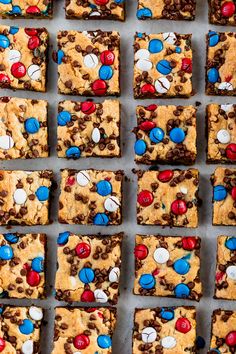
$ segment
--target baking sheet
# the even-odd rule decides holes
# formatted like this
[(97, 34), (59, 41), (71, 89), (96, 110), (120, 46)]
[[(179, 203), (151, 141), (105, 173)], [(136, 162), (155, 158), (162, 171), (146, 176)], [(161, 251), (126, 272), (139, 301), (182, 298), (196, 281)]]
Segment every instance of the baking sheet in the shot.
[[(12, 232), (44, 232), (48, 235), (47, 288), (47, 299), (35, 301), (33, 303), (45, 308), (47, 325), (43, 328), (42, 339), (42, 354), (51, 354), (53, 343), (53, 331), (54, 307), (66, 304), (55, 300), (52, 293), (56, 268), (56, 242), (58, 233), (68, 230), (75, 233), (90, 234), (95, 233), (110, 234), (125, 231), (120, 289), (121, 293), (118, 305), (118, 318), (117, 327), (113, 341), (113, 354), (132, 354), (132, 338), (133, 312), (135, 307), (146, 307), (182, 305), (193, 305), (197, 307), (198, 333), (206, 339), (206, 348), (201, 352), (206, 354), (209, 343), (211, 314), (213, 309), (221, 307), (225, 309), (236, 309), (236, 304), (232, 301), (213, 300), (216, 250), (216, 237), (221, 234), (234, 235), (235, 227), (213, 227), (211, 221), (212, 208), (211, 203), (211, 194), (212, 190), (209, 179), (210, 175), (216, 166), (212, 165), (206, 167), (205, 158), (206, 139), (204, 135), (205, 129), (205, 104), (212, 102), (221, 104), (230, 103), (236, 103), (233, 97), (207, 97), (204, 93), (205, 35), (209, 29), (233, 31), (232, 27), (218, 27), (208, 24), (208, 8), (206, 0), (198, 0), (196, 17), (196, 21), (147, 21), (143, 22), (136, 19), (136, 0), (127, 0), (127, 18), (125, 23), (93, 20), (89, 21), (77, 20), (66, 20), (64, 14), (64, 0), (55, 0), (54, 15), (53, 20), (1, 20), (1, 24), (34, 27), (45, 26), (50, 32), (50, 43), (56, 50), (56, 34), (58, 30), (98, 30), (118, 30), (121, 35), (121, 95), (120, 99), (122, 106), (122, 158), (115, 159), (84, 158), (76, 161), (56, 158), (56, 127), (57, 103), (64, 99), (77, 99), (77, 97), (57, 95), (57, 71), (56, 64), (49, 60), (48, 93), (39, 93), (20, 91), (1, 90), (1, 96), (6, 95), (35, 99), (47, 99), (49, 103), (49, 125), (51, 156), (46, 159), (20, 160), (1, 162), (0, 167), (7, 169), (53, 169), (57, 181), (59, 182), (59, 169), (64, 168), (72, 168), (81, 169), (92, 168), (117, 170), (123, 168), (128, 179), (125, 183), (124, 192), (123, 224), (119, 226), (99, 227), (89, 226), (61, 225), (57, 223), (58, 188), (52, 203), (52, 213), (53, 224), (46, 226), (24, 227), (12, 227)], [(195, 104), (196, 101), (201, 102), (197, 115), (198, 137), (198, 152), (196, 166), (200, 171), (200, 195), (203, 199), (203, 204), (200, 210), (200, 220), (198, 229), (168, 228), (163, 229), (157, 226), (137, 226), (136, 221), (136, 177), (131, 170), (135, 168), (133, 148), (134, 136), (131, 132), (132, 128), (136, 125), (135, 110), (137, 104), (148, 104), (152, 103), (163, 104)], [(201, 254), (202, 266), (201, 273), (203, 284), (203, 297), (199, 304), (187, 300), (134, 296), (132, 292), (134, 276), (134, 260), (133, 253), (135, 233), (147, 234), (178, 235), (199, 235), (202, 239), (202, 249)], [(175, 31), (179, 33), (193, 33), (193, 76), (195, 95), (189, 99), (178, 99), (134, 100), (132, 92), (133, 58), (133, 36), (135, 31), (153, 33)], [(29, 306), (32, 302), (27, 300), (8, 300), (2, 300), (3, 303)], [(0, 232), (6, 232), (6, 228), (0, 228)], [(101, 102), (103, 98), (96, 98), (95, 101)], [(140, 165), (139, 168), (147, 169), (147, 167)], [(79, 102), (86, 98), (78, 98)]]

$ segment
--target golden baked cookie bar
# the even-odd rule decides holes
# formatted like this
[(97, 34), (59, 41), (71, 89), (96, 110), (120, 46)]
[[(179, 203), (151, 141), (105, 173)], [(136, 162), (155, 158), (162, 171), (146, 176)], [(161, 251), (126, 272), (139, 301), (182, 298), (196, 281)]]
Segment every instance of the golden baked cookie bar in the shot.
[(119, 225), (122, 221), (122, 193), (123, 171), (118, 171), (92, 170), (82, 170), (66, 169), (61, 171), (61, 191), (59, 199), (59, 222), (66, 224), (90, 224), (102, 226), (113, 225)]
[(110, 354), (112, 353), (112, 338), (116, 324), (116, 309), (111, 307), (101, 308), (67, 308), (57, 307), (55, 311), (54, 348), (51, 354), (66, 354), (70, 352), (76, 353), (81, 351), (85, 354), (97, 353)]
[(232, 226), (236, 225), (236, 169), (229, 168), (217, 167), (215, 171), (211, 176), (211, 182), (213, 186), (213, 217), (212, 221), (213, 225), (225, 225), (227, 226), (232, 225)]
[(43, 309), (35, 306), (25, 307), (20, 307), (1, 305), (0, 308), (0, 346), (2, 353), (6, 354), (21, 353), (32, 353), (39, 354), (41, 353), (40, 342), (41, 328), (43, 317)]
[(0, 270), (1, 274), (0, 285), (0, 297), (3, 298), (7, 297), (12, 298), (28, 298), (30, 299), (45, 298), (45, 278), (44, 265), (46, 253), (46, 234), (29, 234), (7, 233), (5, 234), (0, 234)]
[(87, 20), (91, 19), (92, 20), (96, 19), (103, 20), (117, 20), (124, 21), (125, 17), (125, 4), (126, 0), (70, 0), (66, 0), (66, 5), (65, 9), (66, 13), (66, 18), (71, 19), (83, 19)]
[(120, 68), (120, 37), (119, 33), (114, 31), (104, 32), (100, 30), (94, 31), (86, 31), (80, 32), (79, 31), (60, 31), (57, 36), (58, 42), (58, 51), (55, 55), (54, 59), (58, 65), (58, 89), (60, 94), (67, 94), (89, 96), (120, 96), (119, 74)]
[(118, 100), (106, 100), (100, 103), (95, 103), (91, 101), (78, 102), (74, 101), (63, 101), (59, 103), (57, 120), (58, 124), (57, 131), (58, 143), (57, 147), (58, 157), (76, 158), (83, 157), (120, 157), (120, 104)]
[(133, 90), (135, 98), (176, 97), (190, 97), (192, 94), (192, 59), (191, 34), (179, 34), (172, 32), (155, 34), (136, 33), (134, 40), (134, 69)]
[(183, 164), (190, 165), (195, 162), (197, 152), (196, 143), (196, 109), (192, 106), (176, 106), (172, 105), (166, 106), (161, 106), (154, 104), (147, 106), (137, 106), (136, 110), (137, 122), (137, 127), (133, 129), (136, 136), (136, 141), (134, 146), (135, 154), (135, 160), (137, 163), (150, 164), (156, 163)]
[(219, 236), (217, 240), (217, 258), (216, 267), (215, 290), (215, 298), (231, 300), (236, 300), (236, 282), (235, 284), (236, 276), (236, 237)]
[(3, 18), (44, 18), (44, 19), (53, 17), (52, 16), (53, 10), (53, 0), (3, 0), (0, 4), (0, 16)]
[(137, 212), (137, 220), (138, 224), (145, 225), (176, 226), (181, 227), (192, 227), (194, 228), (198, 226), (198, 208), (200, 201), (198, 197), (199, 177), (199, 173), (197, 169), (190, 169), (186, 170), (169, 170), (157, 171), (153, 170), (147, 171), (136, 171), (138, 178)]
[(46, 87), (47, 57), (49, 37), (47, 30), (44, 28), (22, 28), (11, 26), (12, 27), (2, 25), (0, 28), (0, 87), (5, 88), (29, 90), (41, 92), (46, 92)]
[(11, 159), (24, 158), (29, 159), (43, 157), (48, 157), (49, 153), (47, 121), (48, 111), (48, 105), (47, 101), (41, 100), (32, 100), (13, 97), (0, 97), (0, 114), (1, 118), (0, 125), (0, 159), (6, 160)]
[(181, 354), (185, 353), (192, 354), (196, 354), (196, 348), (195, 344), (196, 340), (196, 312), (195, 307), (187, 306), (182, 307), (168, 307), (144, 309), (135, 309), (133, 335), (133, 347), (132, 354), (152, 353), (173, 354)]
[(183, 298), (199, 301), (202, 295), (202, 287), (200, 279), (200, 253), (201, 239), (198, 237), (187, 237), (143, 235), (136, 235), (136, 244), (134, 252), (135, 256), (135, 271), (134, 294), (138, 295), (142, 295)]
[(208, 0), (209, 8), (209, 22), (213, 24), (220, 25), (226, 25), (235, 26), (236, 24), (236, 12), (235, 1), (217, 0)]
[(121, 249), (123, 234), (121, 233), (110, 236), (78, 235), (71, 234), (68, 232), (62, 232), (58, 238), (58, 269), (56, 275), (55, 287), (56, 291), (56, 299), (60, 301), (73, 302), (71, 301), (88, 302), (108, 303), (115, 304), (118, 302), (119, 290), (119, 282), (121, 262)]
[(16, 170), (12, 171), (0, 170), (0, 225), (44, 225), (49, 223), (49, 214), (50, 192), (52, 184), (52, 177), (53, 175), (51, 170), (33, 171), (24, 171)]
[(236, 163), (236, 125), (235, 121), (236, 113), (236, 105), (230, 104), (224, 104), (220, 105), (216, 104), (208, 104), (206, 110), (207, 139), (207, 163)]

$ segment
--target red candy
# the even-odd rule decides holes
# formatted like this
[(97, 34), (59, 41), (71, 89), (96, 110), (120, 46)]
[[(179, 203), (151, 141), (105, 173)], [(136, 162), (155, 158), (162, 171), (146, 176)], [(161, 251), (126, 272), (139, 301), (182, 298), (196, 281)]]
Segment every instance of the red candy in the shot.
[(233, 200), (236, 200), (236, 187), (233, 187), (231, 193), (231, 197), (232, 195)]
[(154, 199), (153, 196), (151, 192), (147, 190), (145, 190), (141, 191), (138, 195), (138, 196), (137, 200), (140, 205), (146, 207), (152, 204)]
[(81, 301), (84, 302), (93, 302), (95, 301), (95, 297), (93, 292), (90, 290), (86, 290), (82, 293), (81, 297)]
[(32, 50), (40, 46), (41, 42), (39, 37), (37, 36), (33, 36), (29, 38), (28, 44), (28, 48), (31, 50)]
[(175, 327), (175, 329), (178, 331), (185, 334), (186, 333), (188, 333), (191, 329), (191, 325), (190, 321), (186, 318), (182, 317), (183, 318), (179, 318), (176, 322)]
[(81, 259), (87, 258), (89, 256), (91, 252), (91, 248), (89, 244), (84, 242), (82, 242), (78, 244), (75, 249), (76, 251), (77, 256)]
[(37, 30), (33, 28), (25, 28), (25, 33), (30, 36), (34, 36), (37, 35)]
[(186, 203), (184, 200), (174, 200), (176, 201), (172, 202), (171, 207), (171, 211), (176, 215), (182, 215), (186, 213), (187, 212), (187, 208)]
[(95, 0), (95, 4), (98, 5), (102, 6), (105, 5), (110, 1), (108, 0)]
[(141, 88), (141, 93), (145, 95), (149, 93), (151, 94), (155, 93), (155, 87), (153, 85), (149, 84), (144, 84)]
[(90, 341), (89, 337), (83, 334), (79, 334), (81, 335), (78, 335), (74, 338), (73, 343), (75, 348), (80, 350), (85, 349), (89, 346), (90, 342)]
[(197, 242), (195, 237), (184, 237), (182, 240), (182, 245), (183, 249), (187, 250), (191, 250), (195, 249), (196, 245)]
[(100, 61), (101, 59), (102, 64), (107, 65), (112, 65), (114, 63), (115, 57), (114, 53), (113, 52), (109, 50), (106, 50), (102, 52), (100, 56)]
[(17, 62), (13, 64), (11, 68), (11, 72), (13, 76), (17, 78), (21, 78), (25, 76), (26, 72), (26, 68), (25, 68), (24, 64), (21, 63), (21, 62)]
[(182, 70), (188, 73), (192, 73), (192, 60), (189, 58), (184, 58), (183, 60), (182, 58), (182, 63), (181, 70)]
[(0, 83), (7, 84), (11, 83), (10, 82), (10, 78), (5, 74), (2, 74), (1, 72), (0, 77)]
[(228, 159), (232, 160), (236, 160), (236, 144), (234, 143), (229, 144), (226, 148), (226, 155)]
[(33, 286), (38, 286), (40, 282), (41, 278), (39, 274), (39, 273), (36, 272), (32, 270), (30, 270), (27, 275), (27, 282), (30, 286), (35, 287)]
[(152, 104), (148, 106), (147, 105), (146, 110), (151, 111), (155, 111), (156, 110), (158, 106), (156, 104)]
[(41, 13), (40, 9), (36, 6), (30, 6), (26, 9), (26, 13), (29, 14), (39, 14)]
[(221, 7), (221, 12), (222, 16), (227, 17), (232, 17), (235, 12), (235, 6), (234, 2), (230, 1), (226, 1), (228, 2), (224, 2)]
[(236, 331), (231, 331), (233, 332), (229, 332), (225, 339), (226, 344), (230, 347), (236, 346)]
[(83, 113), (88, 115), (93, 113), (94, 111), (95, 113), (96, 107), (95, 103), (94, 103), (90, 101), (84, 101), (86, 102), (82, 102), (81, 105), (81, 110)]
[(1, 353), (4, 349), (6, 344), (4, 339), (0, 337), (0, 351)]
[(217, 272), (215, 278), (217, 282), (220, 282), (223, 278), (225, 274), (226, 273), (221, 272)]
[(161, 171), (158, 175), (158, 179), (159, 181), (164, 183), (169, 182), (172, 178), (174, 174), (175, 173), (171, 170), (163, 170), (165, 171)]
[(105, 81), (99, 79), (95, 81), (92, 84), (92, 89), (94, 93), (95, 94), (99, 96), (100, 96), (104, 95), (107, 91), (107, 85)]
[(66, 183), (68, 183), (66, 184), (71, 186), (74, 185), (76, 180), (75, 181), (75, 177), (71, 176), (69, 176)]
[(134, 254), (137, 259), (142, 260), (146, 258), (148, 254), (148, 250), (146, 246), (141, 244), (140, 244), (136, 246), (134, 250)]
[(154, 128), (156, 125), (154, 122), (150, 121), (147, 120), (147, 121), (142, 122), (139, 126), (140, 129), (144, 131), (148, 131)]

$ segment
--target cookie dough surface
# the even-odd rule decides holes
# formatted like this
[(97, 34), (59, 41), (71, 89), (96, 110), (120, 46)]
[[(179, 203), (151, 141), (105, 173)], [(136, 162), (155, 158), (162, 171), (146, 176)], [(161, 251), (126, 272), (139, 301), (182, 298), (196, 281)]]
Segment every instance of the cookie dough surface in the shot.
[(209, 8), (209, 22), (213, 24), (220, 25), (226, 25), (235, 26), (236, 24), (236, 14), (235, 1), (217, 0), (208, 0)]
[(2, 1), (0, 4), (0, 16), (3, 18), (14, 18), (12, 17), (21, 18), (48, 18), (52, 17), (53, 8), (53, 0), (13, 0), (9, 1)]

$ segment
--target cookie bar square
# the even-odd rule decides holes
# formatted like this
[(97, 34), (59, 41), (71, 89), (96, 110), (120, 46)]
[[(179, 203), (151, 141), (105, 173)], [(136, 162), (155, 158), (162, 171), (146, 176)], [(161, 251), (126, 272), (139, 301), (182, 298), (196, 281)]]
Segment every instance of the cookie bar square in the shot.
[(223, 32), (209, 31), (207, 38), (207, 48), (206, 71), (206, 94), (210, 95), (231, 96), (236, 95), (236, 64), (234, 56), (236, 49), (236, 33), (230, 32)]
[(236, 105), (230, 104), (225, 104), (221, 105), (215, 104), (209, 104), (206, 109), (206, 115), (207, 137), (207, 163), (236, 163), (236, 124), (235, 120), (236, 114)]
[(199, 177), (199, 171), (196, 169), (190, 169), (186, 170), (169, 170), (157, 171), (153, 170), (147, 171), (136, 171), (138, 178), (137, 212), (137, 224), (146, 225), (177, 226), (178, 227), (192, 227), (194, 228), (198, 226), (198, 208), (200, 201), (198, 197)]
[(66, 0), (66, 5), (65, 9), (66, 13), (66, 18), (71, 19), (83, 19), (88, 20), (92, 19), (92, 20), (96, 19), (103, 20), (114, 20), (125, 21), (125, 4), (126, 0), (107, 0), (103, 1), (95, 0)]
[(0, 234), (0, 269), (1, 273), (0, 294), (1, 298), (9, 297), (10, 298), (28, 298), (30, 299), (45, 298), (45, 278), (44, 265), (46, 253), (46, 234), (29, 234), (7, 233), (5, 234)]
[(123, 171), (118, 171), (92, 170), (79, 170), (66, 169), (61, 171), (61, 191), (59, 199), (59, 222), (65, 224), (90, 224), (103, 226), (112, 225), (119, 225), (122, 221), (122, 193)]
[(181, 0), (177, 3), (173, 0), (166, 1), (164, 0), (138, 0), (137, 18), (141, 20), (152, 19), (157, 19), (180, 20), (195, 20), (196, 4), (196, 0), (191, 0), (186, 2), (185, 0)]
[(150, 164), (157, 163), (177, 164), (179, 163), (189, 165), (195, 162), (197, 152), (196, 143), (196, 109), (192, 106), (176, 106), (172, 105), (166, 106), (160, 106), (153, 104), (146, 106), (137, 106), (136, 110), (137, 122), (137, 126), (134, 130), (136, 137), (135, 148), (135, 161), (138, 163)]
[(119, 72), (120, 68), (120, 37), (119, 33), (114, 31), (106, 32), (100, 30), (94, 31), (86, 31), (80, 32), (79, 31), (60, 31), (57, 36), (58, 40), (58, 51), (56, 57), (58, 65), (58, 89), (60, 94), (67, 94), (89, 96), (120, 96)]
[(43, 317), (43, 309), (35, 306), (27, 307), (20, 307), (1, 305), (0, 308), (0, 336), (1, 346), (2, 352), (7, 354), (14, 353), (32, 353), (39, 354), (41, 353), (40, 346), (40, 342), (41, 328)]
[(27, 0), (15, 0), (9, 1), (2, 1), (0, 4), (0, 17), (5, 18), (31, 18), (35, 19), (40, 18), (38, 19), (44, 18), (44, 19), (53, 17), (52, 16), (53, 10), (53, 0), (39, 0), (35, 1)]
[(221, 309), (217, 309), (213, 311), (212, 320), (211, 337), (209, 354), (222, 353), (230, 354), (234, 352), (235, 344), (235, 338), (236, 316), (236, 311), (225, 310)]
[(192, 94), (192, 59), (191, 34), (179, 34), (172, 32), (155, 34), (136, 33), (134, 43), (134, 72), (133, 89), (135, 98), (176, 97), (190, 97)]
[(47, 121), (48, 111), (48, 105), (47, 101), (41, 100), (34, 100), (12, 97), (0, 97), (0, 113), (1, 117), (0, 126), (0, 159), (6, 160), (11, 159), (24, 158), (29, 159), (41, 157), (48, 157), (49, 153)]
[(0, 25), (0, 49), (1, 53), (0, 58), (0, 88), (5, 88), (29, 90), (33, 91), (46, 92), (47, 52), (48, 54), (49, 36), (47, 30), (44, 28), (22, 28), (11, 26), (6, 26)]
[(236, 299), (236, 293), (235, 291), (236, 287), (235, 283), (236, 275), (236, 237), (220, 236), (217, 239), (217, 257), (216, 266), (215, 289), (215, 298), (221, 299), (234, 300)]
[(60, 301), (73, 302), (71, 301), (88, 302), (94, 302), (115, 304), (118, 302), (119, 290), (119, 282), (121, 262), (121, 249), (123, 234), (121, 233), (110, 236), (80, 235), (75, 235), (68, 232), (62, 232), (58, 238), (58, 267), (55, 284), (56, 292), (56, 299)]
[(211, 176), (211, 182), (213, 186), (213, 217), (212, 221), (213, 225), (223, 225), (227, 226), (232, 225), (232, 226), (236, 225), (236, 169), (232, 169), (220, 167), (216, 167), (215, 172)]
[(95, 103), (91, 101), (80, 102), (70, 101), (63, 101), (59, 103), (58, 112), (58, 126), (57, 131), (58, 139), (58, 143), (57, 147), (58, 157), (76, 158), (83, 157), (120, 157), (121, 153), (120, 148), (120, 104), (118, 100), (106, 100), (101, 103)]
[(201, 239), (198, 237), (186, 237), (151, 235), (136, 235), (135, 256), (135, 271), (134, 294), (139, 295), (146, 295), (168, 297), (187, 298), (187, 299), (199, 301), (202, 296), (202, 287), (200, 279), (200, 255)]
[(59, 307), (55, 309), (54, 349), (51, 354), (61, 354), (83, 350), (83, 354), (89, 354), (97, 352), (97, 353), (101, 352), (105, 354), (111, 354), (112, 350), (112, 338), (116, 324), (116, 309), (111, 307), (101, 308), (65, 308)]
[(163, 354), (173, 354), (192, 353), (196, 353), (196, 348), (195, 344), (196, 340), (196, 312), (195, 307), (187, 306), (182, 307), (173, 307), (151, 308), (144, 309), (136, 308), (134, 317), (133, 340), (133, 347), (132, 354), (140, 354), (144, 352), (154, 353), (159, 352)]
[(211, 24), (222, 25), (226, 25), (235, 26), (236, 24), (236, 20), (235, 1), (215, 0), (208, 0), (209, 10), (209, 21)]
[(51, 170), (33, 171), (24, 171), (16, 170), (12, 171), (0, 170), (0, 225), (44, 225), (49, 223), (49, 214), (50, 192), (53, 174)]

